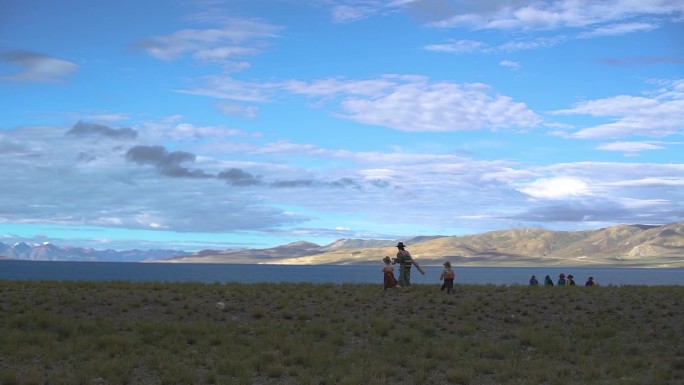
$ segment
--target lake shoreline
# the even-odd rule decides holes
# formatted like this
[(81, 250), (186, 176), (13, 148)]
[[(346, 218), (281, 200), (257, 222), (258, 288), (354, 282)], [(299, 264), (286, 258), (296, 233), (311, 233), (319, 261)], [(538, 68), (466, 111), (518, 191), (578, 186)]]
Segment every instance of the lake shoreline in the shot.
[[(224, 283), (231, 282), (247, 283), (264, 282), (356, 283), (378, 283), (382, 281), (381, 265), (275, 265), (160, 263), (91, 262), (0, 261), (0, 279), (12, 280), (101, 281), (139, 281)], [(583, 285), (589, 276), (593, 276), (598, 283), (604, 285), (653, 285), (684, 284), (684, 269), (577, 267), (479, 267), (452, 265), (456, 272), (456, 283), (468, 284), (521, 285), (527, 284), (531, 275), (535, 274), (540, 282), (547, 273), (555, 281), (560, 274), (573, 274), (578, 285)], [(425, 265), (426, 276), (413, 270), (412, 279), (418, 284), (437, 284), (442, 266)]]

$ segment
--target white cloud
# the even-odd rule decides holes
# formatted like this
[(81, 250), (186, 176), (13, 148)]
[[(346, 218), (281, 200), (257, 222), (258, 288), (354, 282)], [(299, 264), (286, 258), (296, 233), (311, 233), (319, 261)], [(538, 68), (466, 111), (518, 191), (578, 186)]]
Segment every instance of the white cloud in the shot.
[(0, 60), (5, 62), (13, 66), (19, 67), (19, 72), (11, 75), (0, 76), (0, 79), (11, 81), (23, 82), (54, 83), (62, 81), (64, 78), (77, 70), (79, 66), (71, 62), (38, 53), (23, 51), (13, 51), (0, 54)]
[(658, 150), (666, 148), (657, 142), (611, 142), (613, 143), (608, 143), (597, 146), (596, 148), (600, 150), (611, 151), (615, 151), (624, 152), (630, 154), (634, 154), (638, 153), (642, 151), (651, 150)]
[(177, 92), (186, 94), (207, 96), (220, 99), (251, 103), (268, 101), (271, 96), (273, 86), (266, 83), (249, 82), (241, 81), (229, 76), (219, 75), (208, 76), (203, 78), (204, 86), (181, 90), (177, 90)]
[(486, 50), (487, 44), (483, 42), (465, 39), (462, 40), (451, 40), (445, 43), (439, 44), (433, 44), (425, 46), (425, 49), (429, 51), (452, 53), (468, 53)]
[[(548, 48), (573, 39), (585, 39), (609, 36), (618, 36), (638, 32), (647, 32), (659, 27), (662, 19), (682, 17), (684, 13), (684, 3), (676, 0), (662, 0), (635, 2), (630, 0), (594, 1), (559, 0), (555, 1), (528, 1), (506, 0), (471, 2), (464, 0), (418, 0), (411, 8), (427, 10), (431, 22), (427, 25), (439, 28), (460, 28), (518, 30), (526, 32), (540, 30), (563, 31), (560, 35), (529, 38), (525, 36), (494, 46), (479, 41), (467, 40), (449, 40), (444, 43), (426, 45), (425, 49), (433, 51), (459, 54), (470, 53), (495, 53)], [(581, 32), (572, 34), (573, 29)]]
[(281, 27), (266, 23), (258, 20), (231, 18), (223, 18), (221, 28), (195, 29), (188, 29), (180, 30), (168, 35), (151, 37), (139, 42), (138, 46), (154, 57), (161, 60), (170, 61), (189, 55), (200, 62), (221, 64), (232, 70), (245, 68), (248, 64), (243, 62), (242, 58), (256, 55), (265, 49), (267, 41), (276, 37)]
[(236, 116), (250, 118), (257, 118), (259, 109), (255, 106), (239, 104), (235, 103), (223, 102), (225, 103), (218, 103), (217, 105), (221, 112), (227, 115), (232, 116)]
[[(263, 143), (239, 142), (242, 137), (235, 136), (239, 148), (221, 153), (218, 160), (212, 154), (198, 153), (196, 166), (209, 171), (240, 167), (242, 175), (260, 182), (237, 187), (215, 178), (190, 179), (163, 175), (151, 168), (126, 162), (124, 149), (116, 149), (111, 140), (103, 138), (97, 142), (63, 135), (66, 130), (46, 127), (28, 127), (1, 132), (0, 139), (0, 159), (4, 172), (0, 174), (0, 184), (9, 185), (19, 183), (32, 186), (30, 194), (12, 188), (0, 197), (0, 222), (51, 223), (66, 225), (84, 225), (165, 231), (222, 232), (240, 231), (269, 232), (275, 227), (294, 226), (293, 233), (317, 213), (334, 213), (354, 218), (362, 213), (364, 223), (397, 223), (396, 213), (401, 212), (401, 223), (430, 223), (433, 228), (463, 227), (475, 232), (485, 219), (488, 226), (510, 227), (512, 222), (530, 224), (558, 221), (583, 224), (589, 216), (596, 221), (638, 222), (645, 214), (650, 222), (668, 222), (683, 211), (678, 202), (684, 201), (684, 165), (643, 163), (566, 163), (540, 167), (500, 161), (479, 161), (458, 156), (396, 151), (357, 152), (286, 141)], [(207, 128), (185, 121), (181, 116), (171, 116), (163, 124), (184, 128), (189, 134)], [(94, 154), (99, 161), (85, 162), (79, 160), (79, 153)], [(149, 139), (144, 126), (139, 125), (140, 135)], [(342, 194), (346, 199), (330, 199), (331, 194)], [(306, 234), (327, 231), (323, 229), (307, 229)], [(296, 163), (286, 161), (293, 153), (298, 157)], [(183, 142), (175, 142), (178, 151), (184, 151)], [(338, 221), (328, 229), (344, 226)], [(11, 142), (22, 146), (3, 146)], [(277, 181), (280, 188), (270, 187)], [(221, 134), (210, 129), (209, 134)]]
[(497, 53), (498, 52), (512, 52), (525, 50), (529, 50), (552, 47), (570, 39), (566, 36), (562, 35), (560, 36), (528, 38), (521, 38), (509, 41), (502, 44), (489, 50), (489, 52)]
[(519, 69), (521, 66), (519, 62), (508, 60), (503, 60), (498, 64), (501, 66), (513, 69)]
[(609, 186), (620, 187), (673, 187), (684, 186), (684, 177), (664, 177), (656, 178), (656, 177), (631, 180), (628, 179), (617, 182), (610, 183)]
[(329, 78), (319, 79), (309, 82), (297, 80), (282, 83), (280, 87), (284, 90), (294, 94), (302, 94), (309, 97), (320, 98), (327, 100), (335, 98), (341, 95), (356, 95), (368, 97), (379, 97), (395, 86), (396, 82), (416, 82), (423, 81), (424, 77), (412, 75), (385, 75), (379, 78), (367, 80), (347, 80), (343, 78)]
[(377, 12), (377, 8), (371, 6), (351, 5), (338, 5), (332, 8), (331, 14), (333, 21), (337, 23), (345, 23), (359, 20), (364, 19), (372, 15)]
[(556, 177), (554, 178), (547, 178), (539, 179), (520, 188), (518, 190), (534, 198), (541, 199), (561, 200), (569, 198), (573, 198), (591, 194), (591, 190), (587, 182), (578, 178), (566, 177)]
[(520, 180), (535, 178), (540, 176), (539, 174), (528, 170), (520, 170), (509, 168), (505, 168), (499, 171), (489, 172), (482, 175), (481, 178), (484, 181), (499, 181), (507, 183), (511, 183)]
[(562, 36), (527, 38), (520, 38), (508, 41), (497, 46), (491, 46), (487, 43), (479, 41), (467, 40), (450, 40), (445, 43), (428, 45), (424, 47), (426, 50), (440, 52), (457, 54), (476, 53), (492, 54), (513, 52), (525, 50), (529, 50), (552, 47), (563, 42), (570, 38)]
[(578, 35), (579, 38), (592, 38), (606, 36), (619, 36), (636, 32), (646, 32), (656, 28), (658, 26), (650, 23), (619, 23), (617, 24), (613, 24), (600, 27), (588, 32), (583, 32)]
[(523, 103), (514, 101), (509, 97), (497, 94), (488, 86), (480, 83), (460, 84), (448, 82), (429, 82), (425, 77), (386, 76), (382, 78), (370, 81), (347, 81), (326, 79), (307, 83), (299, 82), (296, 87), (289, 86), (290, 91), (320, 97), (325, 100), (329, 98), (339, 98), (340, 116), (366, 124), (385, 126), (404, 131), (423, 132), (442, 132), (487, 129), (503, 129), (517, 127), (533, 127), (541, 124), (541, 119)]
[(492, 46), (485, 42), (470, 40), (448, 40), (447, 42), (439, 44), (431, 44), (424, 47), (426, 50), (440, 52), (457, 54), (476, 53), (492, 54), (513, 52), (546, 48), (550, 48), (565, 42), (576, 39), (586, 39), (607, 36), (619, 36), (630, 33), (639, 32), (646, 32), (651, 30), (657, 28), (657, 25), (649, 23), (620, 23), (599, 27), (593, 30), (580, 33), (576, 35), (571, 35), (563, 34), (554, 36), (536, 37), (520, 37), (503, 43), (496, 46)]
[(231, 137), (238, 136), (248, 136), (247, 133), (241, 130), (219, 126), (198, 126), (188, 123), (182, 123), (173, 127), (171, 131), (168, 134), (171, 139), (180, 141), (185, 140), (194, 140), (202, 138)]
[(372, 16), (395, 12), (401, 9), (407, 4), (411, 4), (414, 0), (337, 0), (332, 2), (331, 15), (333, 22), (338, 23), (347, 23), (362, 20)]
[(126, 121), (131, 118), (129, 114), (123, 113), (97, 112), (90, 113), (81, 113), (77, 114), (73, 113), (70, 115), (73, 120), (79, 120), (92, 121), (100, 123), (113, 123), (117, 122)]
[[(626, 20), (640, 16), (660, 17), (681, 16), (684, 11), (684, 4), (678, 0), (657, 0), (643, 1), (621, 0), (596, 1), (584, 0), (551, 0), (543, 1), (491, 0), (476, 2), (464, 0), (455, 0), (444, 2), (440, 0), (420, 0), (411, 8), (419, 10), (431, 20), (430, 25), (443, 28), (464, 26), (479, 29), (516, 29), (521, 30), (536, 29), (578, 28)], [(442, 6), (431, 6), (441, 2)]]
[(308, 82), (297, 80), (267, 83), (247, 83), (223, 76), (206, 77), (204, 86), (180, 92), (242, 102), (262, 102), (277, 98), (279, 93), (300, 94), (316, 99), (318, 107), (335, 106), (337, 116), (366, 124), (384, 126), (404, 131), (443, 132), (488, 129), (531, 128), (541, 124), (541, 118), (523, 103), (514, 101), (511, 97), (498, 94), (489, 86), (481, 83), (430, 82), (427, 77), (412, 75), (385, 75), (379, 78), (366, 80), (350, 80), (339, 78), (326, 78)]
[(621, 138), (639, 135), (650, 137), (662, 137), (684, 133), (684, 94), (682, 90), (684, 80), (679, 79), (669, 83), (669, 86), (659, 89), (650, 96), (638, 96), (622, 95), (606, 98), (581, 102), (568, 109), (554, 111), (553, 113), (559, 115), (586, 115), (610, 118), (613, 122), (583, 128), (572, 135), (577, 138)]

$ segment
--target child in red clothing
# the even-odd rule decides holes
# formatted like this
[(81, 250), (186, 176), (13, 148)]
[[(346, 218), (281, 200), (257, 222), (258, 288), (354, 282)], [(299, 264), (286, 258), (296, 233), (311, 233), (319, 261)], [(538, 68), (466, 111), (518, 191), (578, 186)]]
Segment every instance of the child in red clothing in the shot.
[(451, 267), (449, 260), (443, 263), (444, 269), (440, 276), (440, 280), (443, 280), (443, 283), (441, 287), (441, 291), (447, 290), (447, 294), (453, 294), (453, 285), (455, 274)]
[(386, 256), (383, 258), (384, 266), (382, 269), (384, 278), (383, 283), (384, 290), (391, 288), (397, 287), (398, 283), (397, 279), (394, 277), (393, 270), (392, 262), (389, 256)]

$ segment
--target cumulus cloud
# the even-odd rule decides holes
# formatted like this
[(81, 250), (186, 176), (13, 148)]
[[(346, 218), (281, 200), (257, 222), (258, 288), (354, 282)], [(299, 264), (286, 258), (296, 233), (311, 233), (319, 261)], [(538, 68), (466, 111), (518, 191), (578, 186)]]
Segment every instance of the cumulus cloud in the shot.
[(127, 152), (107, 141), (95, 140), (76, 140), (64, 135), (64, 128), (48, 126), (27, 126), (9, 130), (0, 130), (0, 163), (3, 171), (0, 175), (0, 183), (6, 186), (19, 183), (32, 186), (29, 193), (24, 189), (10, 189), (0, 195), (0, 222), (73, 226), (98, 226), (107, 228), (146, 229), (162, 231), (197, 232), (264, 231), (281, 226), (295, 226), (309, 220), (307, 216), (282, 210), (276, 207), (277, 200), (268, 199), (226, 186), (207, 172), (188, 168), (198, 156), (186, 151), (170, 151), (161, 146), (135, 145)]
[(286, 94), (304, 95), (317, 101), (316, 106), (321, 107), (333, 106), (336, 116), (366, 124), (382, 126), (410, 132), (444, 132), (489, 129), (530, 128), (540, 125), (543, 120), (523, 103), (514, 101), (511, 97), (497, 93), (490, 86), (480, 83), (468, 83), (460, 84), (446, 81), (434, 82), (423, 76), (389, 74), (374, 79), (358, 80), (338, 78), (325, 78), (307, 82), (299, 80), (265, 83), (252, 83), (240, 82), (230, 77), (212, 76), (204, 86), (182, 92), (238, 101), (267, 101)]
[(525, 187), (518, 190), (534, 198), (543, 199), (559, 200), (592, 194), (588, 183), (578, 178), (566, 177), (551, 178), (539, 179), (529, 184)]
[(71, 62), (46, 55), (27, 51), (11, 51), (0, 54), (0, 60), (5, 62), (10, 65), (19, 67), (19, 72), (9, 75), (0, 76), (0, 79), (9, 81), (26, 82), (51, 83), (61, 82), (64, 78), (77, 70), (79, 66)]
[(537, 176), (528, 180), (520, 180), (512, 182), (517, 190), (532, 198), (531, 204), (521, 204), (521, 210), (510, 217), (521, 220), (542, 223), (577, 223), (590, 222), (595, 225), (608, 225), (618, 223), (670, 223), (680, 221), (684, 218), (684, 208), (680, 203), (684, 197), (684, 190), (680, 188), (684, 183), (684, 165), (678, 164), (597, 162), (574, 162), (557, 164), (533, 169)]
[(621, 95), (600, 99), (586, 101), (575, 104), (572, 108), (554, 111), (555, 115), (587, 115), (599, 118), (610, 118), (611, 122), (583, 128), (572, 135), (577, 138), (621, 138), (634, 136), (659, 137), (682, 134), (684, 127), (684, 79), (677, 79), (654, 91), (650, 95), (642, 96)]
[[(10, 148), (11, 152), (0, 151), (0, 183), (32, 185), (31, 194), (12, 188), (0, 196), (0, 221), (113, 227), (167, 231), (222, 232), (281, 232), (292, 236), (332, 233), (339, 224), (304, 227), (307, 222), (317, 223), (316, 213), (332, 213), (354, 219), (362, 212), (364, 223), (389, 223), (397, 234), (418, 231), (414, 223), (430, 223), (430, 231), (461, 227), (476, 231), (481, 228), (545, 225), (556, 223), (603, 225), (612, 221), (662, 223), (682, 220), (684, 195), (684, 164), (574, 162), (542, 166), (500, 161), (480, 161), (451, 154), (393, 151), (356, 152), (293, 142), (264, 143), (247, 150), (226, 151), (222, 160), (213, 160), (200, 151), (170, 150), (163, 146), (135, 145), (127, 151), (66, 137), (62, 128), (23, 127), (0, 132), (0, 148)], [(357, 229), (352, 227), (343, 236), (371, 235), (373, 228)], [(99, 161), (79, 162), (76, 154), (97, 154)], [(292, 154), (297, 154), (298, 162), (282, 162)]]
[(449, 82), (430, 82), (427, 78), (415, 76), (398, 76), (388, 75), (379, 79), (364, 81), (329, 79), (317, 80), (309, 83), (293, 82), (287, 85), (288, 91), (329, 100), (339, 100), (339, 116), (366, 124), (384, 126), (404, 131), (423, 132), (443, 132), (488, 129), (502, 129), (518, 127), (534, 127), (541, 123), (540, 117), (521, 102), (516, 102), (510, 97), (495, 93), (490, 86), (479, 83), (460, 84)]

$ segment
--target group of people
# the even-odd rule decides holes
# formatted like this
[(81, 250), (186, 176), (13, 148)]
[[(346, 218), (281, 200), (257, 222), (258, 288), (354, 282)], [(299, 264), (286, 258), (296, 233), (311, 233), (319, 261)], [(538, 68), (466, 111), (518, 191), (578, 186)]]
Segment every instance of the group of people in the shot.
[[(572, 286), (576, 285), (574, 278), (572, 274), (570, 274), (566, 277), (563, 273), (560, 273), (559, 277), (556, 283), (557, 286), (566, 286), (564, 285)], [(544, 286), (554, 286), (554, 282), (549, 275), (546, 275), (544, 281)], [(532, 275), (529, 281), (530, 286), (538, 286), (539, 284), (538, 280), (537, 280), (535, 275)], [(588, 277), (587, 281), (585, 282), (585, 286), (593, 286), (595, 285), (593, 277)]]
[[(389, 288), (396, 288), (407, 287), (411, 285), (410, 279), (411, 267), (415, 266), (420, 273), (424, 275), (425, 271), (421, 268), (417, 262), (406, 249), (403, 242), (399, 242), (396, 247), (398, 248), (397, 256), (393, 259), (386, 255), (383, 259), (384, 265), (382, 269), (383, 273), (383, 286), (386, 291)], [(455, 275), (450, 262), (447, 261), (443, 263), (444, 268), (439, 279), (443, 281), (441, 288), (443, 292), (445, 289), (448, 294), (453, 294), (454, 290), (453, 286)], [(399, 279), (394, 278), (394, 264), (399, 264)]]
[[(390, 258), (388, 255), (383, 258), (384, 265), (382, 269), (383, 273), (383, 286), (384, 290), (391, 288), (399, 288), (411, 286), (411, 269), (414, 265), (423, 276), (425, 272), (411, 255), (402, 242), (398, 242), (396, 246), (399, 249), (395, 258)], [(441, 291), (445, 291), (449, 294), (454, 294), (454, 285), (455, 273), (451, 266), (451, 262), (447, 261), (442, 264), (444, 268), (440, 276), (442, 282)], [(570, 274), (566, 277), (562, 272), (555, 285), (560, 286), (575, 286), (574, 276)], [(554, 281), (546, 274), (543, 285), (546, 286), (554, 286)], [(535, 275), (532, 275), (529, 281), (530, 286), (539, 286), (539, 283)], [(399, 264), (399, 279), (395, 279), (393, 265)], [(588, 277), (585, 286), (594, 286), (595, 284), (593, 277)]]

